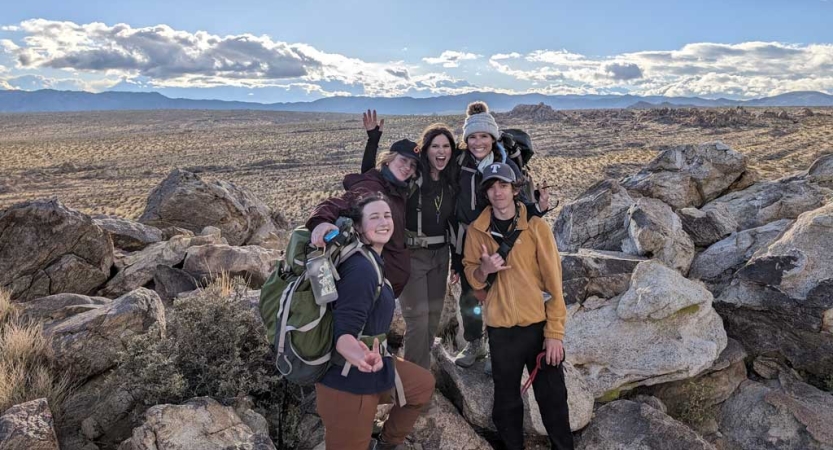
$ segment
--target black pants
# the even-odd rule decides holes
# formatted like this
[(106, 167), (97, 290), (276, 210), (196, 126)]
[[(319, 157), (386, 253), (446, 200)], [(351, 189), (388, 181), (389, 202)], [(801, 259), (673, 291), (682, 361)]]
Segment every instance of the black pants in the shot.
[(460, 279), (461, 283), (461, 293), (459, 303), (465, 340), (469, 342), (482, 338), (483, 332), (483, 328), (482, 309), (478, 300), (474, 295), (473, 290), (465, 276), (461, 275)]
[[(531, 373), (536, 365), (536, 357), (543, 350), (545, 322), (523, 327), (499, 328), (487, 327), (491, 356), (495, 396), (492, 417), (499, 434), (508, 450), (524, 449), (523, 423), (524, 407), (520, 392), (523, 366)], [(532, 385), (544, 425), (548, 434), (552, 448), (562, 450), (574, 448), (573, 437), (570, 429), (566, 387), (564, 377), (563, 365), (549, 366), (543, 361), (542, 367)]]

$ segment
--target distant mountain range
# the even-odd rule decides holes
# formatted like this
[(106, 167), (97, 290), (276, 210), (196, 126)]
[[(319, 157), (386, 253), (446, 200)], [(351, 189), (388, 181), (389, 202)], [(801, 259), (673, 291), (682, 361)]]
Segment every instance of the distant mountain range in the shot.
[(548, 95), (536, 94), (514, 95), (486, 92), (425, 98), (400, 97), (394, 98), (347, 97), (330, 97), (308, 102), (262, 104), (250, 102), (169, 98), (158, 93), (116, 92), (95, 93), (72, 91), (40, 90), (36, 91), (0, 90), (0, 112), (39, 112), (172, 109), (233, 110), (247, 109), (252, 110), (346, 113), (359, 113), (369, 108), (380, 110), (389, 115), (428, 114), (462, 114), (467, 104), (475, 100), (485, 100), (493, 111), (510, 111), (517, 104), (533, 104), (544, 103), (556, 109), (601, 109), (667, 107), (716, 107), (749, 106), (763, 107), (812, 106), (818, 107), (833, 106), (833, 95), (809, 91), (788, 93), (770, 97), (744, 101), (724, 99), (706, 99), (695, 97), (680, 97), (617, 95)]

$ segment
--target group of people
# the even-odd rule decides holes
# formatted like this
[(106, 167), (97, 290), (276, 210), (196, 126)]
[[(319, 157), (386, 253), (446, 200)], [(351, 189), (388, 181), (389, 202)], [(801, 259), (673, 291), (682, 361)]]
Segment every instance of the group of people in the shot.
[[(562, 294), (560, 258), (551, 232), (542, 218), (549, 208), (547, 190), (542, 187), (537, 201), (521, 194), (526, 180), (500, 144), (500, 131), (485, 102), (470, 103), (459, 146), (449, 126), (435, 123), (425, 129), (418, 143), (407, 139), (399, 140), (375, 163), (384, 125), (373, 110), (362, 115), (368, 138), (360, 172), (344, 177), (345, 193), (318, 204), (305, 225), (311, 232), (311, 243), (320, 247), (340, 216), (351, 217), (361, 241), (373, 251), (389, 282), (376, 297), (377, 279), (368, 259), (354, 256), (339, 266), (338, 299), (333, 305), (335, 349), (348, 365), (334, 364), (316, 386), (317, 410), (326, 428), (325, 446), (330, 450), (395, 449), (404, 442), (421, 412), (429, 406), (434, 390), (434, 379), (430, 371), (431, 349), (443, 308), (448, 280), (461, 283), (460, 309), (466, 345), (454, 361), (466, 369), (490, 353), (486, 369), (493, 379), (495, 393), (492, 417), (501, 439), (508, 449), (523, 449), (523, 403), (520, 389), (523, 367), (536, 374), (532, 386), (553, 448), (573, 449), (562, 363), (566, 308)], [(388, 332), (398, 297), (406, 324), (404, 359), (392, 357), (376, 342), (370, 347), (357, 338)], [(377, 404), (391, 401), (395, 404), (378, 438), (371, 438)], [(488, 337), (488, 352), (483, 337), (484, 318)], [(542, 292), (551, 294), (546, 302)]]

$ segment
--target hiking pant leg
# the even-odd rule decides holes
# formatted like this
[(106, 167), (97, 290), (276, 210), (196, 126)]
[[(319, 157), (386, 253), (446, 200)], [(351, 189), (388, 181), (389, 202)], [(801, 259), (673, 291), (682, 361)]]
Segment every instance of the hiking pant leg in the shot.
[(473, 291), (464, 274), (460, 277), (461, 283), (461, 293), (459, 301), (460, 311), (464, 333), (464, 339), (469, 342), (482, 338), (483, 332), (483, 326), (482, 311), (479, 313), (474, 310), (481, 305), (474, 295)]
[(391, 411), (382, 431), (381, 436), (386, 443), (393, 444), (401, 444), (412, 430), (415, 423), (424, 407), (431, 401), (435, 385), (435, 380), (431, 372), (413, 363), (397, 358), (395, 362), (396, 369), (401, 379), (407, 404), (403, 407), (395, 404)]
[(540, 351), (543, 341), (533, 341), (534, 333), (529, 333), (528, 327), (515, 327), (507, 328), (487, 327), (492, 365), (492, 376), (494, 384), (494, 402), (492, 414), (492, 418), (501, 439), (509, 450), (524, 449), (523, 425), (524, 409), (522, 398), (520, 392), (523, 369), (530, 356), (536, 354)]
[(330, 388), (317, 382), (316, 389), (317, 412), (325, 427), (325, 444), (327, 449), (350, 450), (366, 450), (370, 443), (374, 419), (381, 394), (359, 395)]
[(428, 285), (428, 301), (429, 317), (428, 324), (429, 338), (428, 342), (429, 348), (428, 366), (422, 366), (430, 370), (430, 349), (436, 336), (444, 307), (447, 293), (450, 257), (448, 245), (438, 249), (432, 250), (432, 268), (428, 273), (427, 279)]
[[(544, 360), (540, 369), (532, 385), (536, 401), (538, 404), (542, 419), (553, 449), (560, 450), (570, 450), (574, 448), (573, 436), (570, 428), (567, 398), (567, 390), (565, 382), (563, 364), (556, 366), (547, 365)], [(528, 326), (537, 335), (542, 346), (544, 341), (544, 332), (545, 322)], [(536, 366), (537, 355), (527, 362), (527, 369), (530, 375)]]
[(431, 251), (426, 249), (412, 249), (411, 254), (411, 274), (408, 282), (400, 295), (399, 300), (406, 326), (406, 330), (404, 342), (406, 360), (425, 368), (430, 367), (430, 348), (432, 340), (429, 328), (430, 313), (429, 308), (429, 282), (428, 275), (431, 268)]

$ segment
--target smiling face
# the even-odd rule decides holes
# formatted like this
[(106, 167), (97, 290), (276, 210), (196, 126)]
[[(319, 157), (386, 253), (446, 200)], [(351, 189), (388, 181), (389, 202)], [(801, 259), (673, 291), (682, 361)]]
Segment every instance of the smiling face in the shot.
[(491, 134), (484, 132), (478, 132), (470, 134), (466, 140), (467, 148), (478, 161), (486, 157), (492, 150), (492, 146), (495, 141)]
[(427, 153), (427, 157), (432, 170), (438, 172), (442, 171), (447, 165), (451, 157), (452, 151), (452, 147), (448, 138), (443, 134), (439, 134), (434, 138), (429, 146)]
[(418, 161), (415, 159), (404, 156), (398, 153), (388, 165), (390, 170), (399, 181), (406, 181), (413, 177), (416, 173)]
[[(511, 216), (514, 216), (514, 196), (519, 193), (518, 189), (514, 188), (512, 184), (501, 180), (497, 180), (487, 189), (486, 194), (491, 206), (498, 211), (507, 211), (511, 209)], [(507, 217), (498, 217), (501, 218), (509, 218)]]
[(362, 216), (361, 223), (358, 230), (364, 242), (380, 252), (385, 244), (389, 241), (392, 235), (394, 228), (390, 206), (384, 200), (377, 200), (369, 203), (362, 208)]

